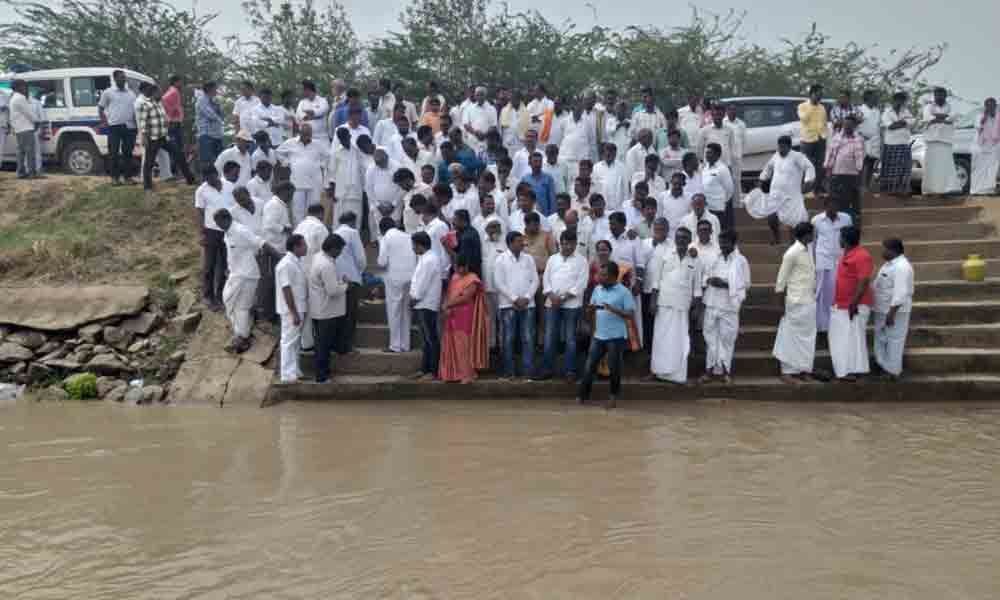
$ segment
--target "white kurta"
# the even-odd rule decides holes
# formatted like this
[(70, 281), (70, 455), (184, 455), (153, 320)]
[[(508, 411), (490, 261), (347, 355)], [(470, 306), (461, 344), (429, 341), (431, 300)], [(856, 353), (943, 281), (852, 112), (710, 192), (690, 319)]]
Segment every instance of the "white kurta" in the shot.
[(946, 115), (952, 118), (950, 105), (946, 102), (942, 107), (932, 103), (924, 107), (923, 116), (925, 122), (930, 123), (925, 132), (924, 139), (926, 144), (925, 157), (925, 168), (922, 183), (922, 193), (926, 195), (933, 194), (945, 194), (959, 190), (953, 152), (954, 125), (946, 123), (932, 123), (933, 117), (940, 114)]
[(970, 193), (976, 195), (993, 195), (996, 191), (997, 174), (1000, 169), (1000, 118), (994, 116), (983, 121), (981, 118), (977, 124), (977, 138), (973, 148)]
[(409, 304), (409, 292), (411, 279), (416, 267), (416, 257), (413, 252), (410, 236), (398, 229), (388, 230), (379, 243), (378, 265), (387, 269), (385, 280), (387, 322), (389, 330), (389, 349), (394, 352), (408, 352), (411, 347), (411, 312)]
[[(706, 372), (719, 375), (732, 374), (733, 357), (739, 330), (739, 311), (750, 285), (750, 271), (748, 261), (735, 249), (728, 258), (720, 254), (704, 273), (703, 278), (705, 289), (703, 296), (706, 308), (703, 323), (703, 334), (706, 344)], [(720, 278), (727, 282), (728, 288), (718, 288), (707, 285), (707, 280), (713, 277)]]
[(831, 309), (828, 339), (834, 371), (837, 378), (843, 378), (852, 375), (860, 375), (869, 373), (869, 354), (867, 346), (867, 324), (869, 320), (871, 311), (870, 306), (860, 305), (856, 316), (851, 320), (848, 310), (835, 307)]
[(792, 150), (785, 157), (776, 152), (767, 164), (760, 176), (761, 181), (771, 181), (769, 194), (758, 189), (748, 194), (744, 201), (748, 213), (755, 219), (765, 218), (776, 213), (780, 221), (790, 227), (809, 220), (802, 192), (803, 183), (813, 182), (816, 178), (815, 167), (802, 153)]
[(682, 260), (676, 251), (665, 256), (660, 263), (660, 272), (657, 278), (657, 305), (651, 354), (651, 371), (657, 378), (678, 383), (685, 383), (687, 379), (688, 359), (690, 351), (689, 318), (690, 307), (693, 297), (701, 297), (701, 269), (697, 260), (685, 256)]

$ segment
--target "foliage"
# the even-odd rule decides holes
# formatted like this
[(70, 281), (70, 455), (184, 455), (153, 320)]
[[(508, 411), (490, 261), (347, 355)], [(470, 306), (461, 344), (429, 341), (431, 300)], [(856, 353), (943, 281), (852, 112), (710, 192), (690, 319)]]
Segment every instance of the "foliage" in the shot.
[(130, 68), (164, 82), (172, 74), (182, 74), (195, 81), (216, 77), (228, 68), (229, 62), (214, 43), (207, 27), (216, 15), (197, 16), (192, 12), (178, 10), (164, 0), (61, 0), (54, 2), (0, 0), (13, 8), (17, 20), (0, 24), (0, 64), (26, 64), (38, 69), (104, 65)]
[(72, 375), (64, 381), (63, 386), (66, 391), (69, 395), (70, 399), (77, 400), (91, 399), (97, 397), (97, 377), (92, 373), (86, 372)]
[(301, 0), (295, 4), (285, 1), (275, 8), (270, 0), (245, 0), (242, 5), (251, 29), (248, 39), (234, 38), (229, 41), (237, 56), (239, 78), (255, 82), (259, 86), (271, 86), (275, 95), (286, 89), (297, 90), (302, 79), (311, 79), (324, 89), (335, 77), (350, 81), (356, 77), (359, 68), (360, 44), (342, 5), (334, 0), (328, 0), (324, 8), (318, 10), (314, 0)]

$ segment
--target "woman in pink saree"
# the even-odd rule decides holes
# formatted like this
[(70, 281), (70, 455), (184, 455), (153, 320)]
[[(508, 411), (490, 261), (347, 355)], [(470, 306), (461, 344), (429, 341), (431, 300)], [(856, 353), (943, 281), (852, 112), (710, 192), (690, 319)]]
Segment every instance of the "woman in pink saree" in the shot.
[(454, 271), (449, 282), (444, 306), (445, 320), (439, 371), (439, 379), (446, 382), (472, 383), (477, 377), (477, 371), (487, 368), (488, 364), (487, 331), (487, 317), (484, 286), (478, 276), (469, 270), (467, 258), (463, 255), (458, 255), (455, 260)]

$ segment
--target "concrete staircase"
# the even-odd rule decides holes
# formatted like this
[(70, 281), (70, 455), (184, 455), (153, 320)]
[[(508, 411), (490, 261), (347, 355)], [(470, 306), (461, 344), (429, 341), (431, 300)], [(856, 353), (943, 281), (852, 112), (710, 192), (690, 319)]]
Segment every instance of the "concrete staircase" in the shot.
[[(992, 223), (985, 222), (982, 208), (957, 197), (945, 199), (866, 197), (864, 243), (880, 264), (882, 238), (901, 237), (916, 272), (916, 295), (905, 362), (906, 373), (914, 378), (909, 393), (919, 395), (930, 389), (942, 390), (962, 382), (963, 398), (972, 390), (993, 390), (1000, 378), (1000, 277), (978, 284), (961, 280), (961, 263), (971, 252), (986, 258), (990, 272), (1000, 265), (1000, 239)], [(574, 392), (564, 383), (493, 385), (494, 373), (484, 373), (473, 394), (468, 386), (445, 386), (411, 382), (404, 377), (418, 370), (420, 336), (413, 331), (413, 352), (402, 354), (383, 353), (388, 337), (383, 304), (365, 303), (362, 307), (357, 338), (359, 354), (334, 360), (337, 383), (330, 386), (276, 386), (275, 397), (323, 399), (367, 394), (373, 384), (389, 394), (438, 396), (446, 388), (461, 396), (478, 395), (486, 388), (494, 395), (528, 396), (542, 393), (569, 396)], [(754, 285), (741, 313), (741, 331), (733, 367), (740, 386), (685, 392), (697, 395), (731, 395), (754, 397), (775, 386), (778, 364), (770, 355), (782, 309), (771, 290), (785, 246), (768, 245), (770, 234), (763, 221), (754, 221), (741, 209), (737, 218), (741, 250), (750, 262)], [(633, 379), (648, 372), (648, 354), (641, 352), (627, 356), (626, 376)], [(831, 369), (825, 337), (818, 339), (817, 368)], [(704, 356), (692, 355), (689, 372), (693, 378), (703, 373)], [(899, 395), (884, 385), (864, 384), (879, 396)], [(795, 397), (822, 397), (813, 386), (803, 386)], [(642, 389), (655, 397), (657, 384), (646, 384)], [(810, 200), (810, 213), (820, 210), (817, 201)], [(303, 369), (311, 371), (311, 361), (306, 359)], [(368, 264), (375, 266), (375, 255), (371, 252)]]

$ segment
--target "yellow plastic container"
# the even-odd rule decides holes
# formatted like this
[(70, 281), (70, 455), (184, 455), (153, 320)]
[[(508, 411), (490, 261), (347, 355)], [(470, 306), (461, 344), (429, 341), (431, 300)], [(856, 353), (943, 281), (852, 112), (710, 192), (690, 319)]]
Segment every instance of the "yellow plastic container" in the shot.
[(970, 254), (967, 259), (963, 262), (962, 269), (964, 280), (971, 282), (983, 282), (986, 277), (986, 264), (979, 254)]

